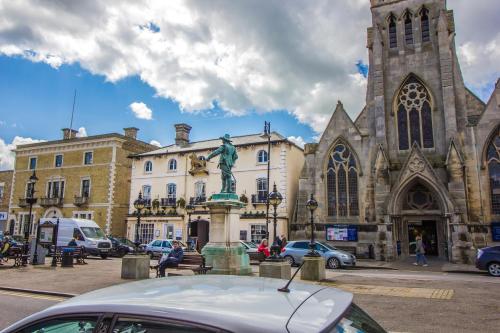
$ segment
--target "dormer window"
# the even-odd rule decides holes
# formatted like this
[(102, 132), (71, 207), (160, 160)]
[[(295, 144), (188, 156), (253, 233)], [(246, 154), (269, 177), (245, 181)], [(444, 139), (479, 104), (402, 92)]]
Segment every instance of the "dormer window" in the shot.
[(413, 30), (411, 14), (408, 10), (405, 15), (405, 41), (407, 45), (412, 45), (414, 41), (413, 36)]
[(428, 13), (430, 12), (424, 7), (421, 12), (421, 26), (422, 42), (426, 42), (430, 41), (430, 27)]
[(397, 36), (396, 19), (394, 15), (392, 13), (389, 19), (389, 31), (388, 29), (389, 37), (389, 44), (390, 48), (397, 48)]

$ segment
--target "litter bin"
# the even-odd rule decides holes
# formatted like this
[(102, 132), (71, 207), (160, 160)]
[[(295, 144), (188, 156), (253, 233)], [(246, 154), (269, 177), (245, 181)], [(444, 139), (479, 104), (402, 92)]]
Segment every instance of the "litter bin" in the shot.
[(62, 250), (61, 267), (73, 267), (73, 255), (74, 249), (70, 248), (63, 248)]

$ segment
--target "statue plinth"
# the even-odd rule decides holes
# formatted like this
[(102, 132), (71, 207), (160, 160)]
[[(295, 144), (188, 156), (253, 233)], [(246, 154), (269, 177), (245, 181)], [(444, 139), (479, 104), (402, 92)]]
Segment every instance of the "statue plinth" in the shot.
[(212, 199), (204, 204), (209, 208), (211, 217), (209, 235), (209, 241), (203, 248), (201, 252), (205, 259), (206, 266), (212, 266), (211, 274), (238, 275), (251, 275), (250, 259), (244, 248), (240, 245), (239, 238), (240, 231), (239, 227), (240, 209), (246, 205), (239, 201), (237, 195), (233, 193), (221, 193), (212, 195)]

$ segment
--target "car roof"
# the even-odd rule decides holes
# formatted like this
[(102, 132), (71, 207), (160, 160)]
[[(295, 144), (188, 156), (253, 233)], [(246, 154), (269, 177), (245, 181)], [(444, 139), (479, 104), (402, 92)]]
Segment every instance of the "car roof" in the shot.
[[(319, 285), (291, 282), (290, 293), (276, 291), (285, 285), (287, 280), (266, 278), (219, 275), (198, 275), (145, 280), (122, 284), (91, 292), (58, 304), (22, 321), (25, 325), (29, 321), (49, 316), (74, 313), (115, 313), (162, 317), (201, 323), (235, 332), (254, 332), (258, 331), (275, 332), (303, 332), (305, 327), (310, 331), (320, 331), (334, 322), (352, 302), (352, 294)], [(314, 318), (309, 317), (311, 313), (315, 314)]]

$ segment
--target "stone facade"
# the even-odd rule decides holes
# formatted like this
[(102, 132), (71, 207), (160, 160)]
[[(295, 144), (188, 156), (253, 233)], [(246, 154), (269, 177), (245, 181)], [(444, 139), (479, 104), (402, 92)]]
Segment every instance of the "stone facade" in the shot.
[(130, 188), (131, 164), (128, 155), (152, 150), (156, 147), (135, 139), (129, 131), (128, 136), (115, 133), (77, 138), (71, 130), (65, 129), (63, 140), (50, 141), (19, 146), (14, 150), (16, 154), (12, 190), (10, 198), (9, 227), (15, 235), (23, 235), (29, 223), (29, 206), (26, 202), (29, 192), (29, 178), (35, 173), (38, 180), (35, 185), (35, 195), (37, 202), (33, 207), (33, 226), (30, 233), (33, 237), (36, 233), (36, 225), (41, 217), (72, 217), (93, 219), (107, 234), (125, 235), (125, 221), (128, 210)]
[[(142, 232), (140, 236), (142, 242), (148, 242), (154, 239), (167, 239), (176, 238), (187, 241), (189, 215), (184, 208), (191, 203), (195, 209), (191, 215), (192, 225), (191, 238), (206, 239), (210, 218), (210, 214), (205, 203), (212, 194), (219, 193), (221, 186), (221, 173), (217, 166), (218, 156), (208, 163), (203, 159), (211, 152), (220, 146), (221, 142), (219, 138), (191, 143), (189, 139), (190, 126), (185, 124), (175, 124), (176, 132), (175, 143), (154, 151), (133, 156), (131, 193), (130, 198), (130, 214), (128, 218), (127, 233), (129, 239), (135, 239), (136, 213), (133, 204), (140, 192), (149, 199), (148, 206), (141, 216)], [(244, 196), (247, 201), (241, 211), (238, 232), (240, 239), (257, 242), (265, 236), (266, 219), (265, 215), (267, 186), (262, 187), (262, 181), (267, 182), (267, 159), (263, 159), (268, 147), (267, 138), (260, 134), (231, 137), (239, 155), (233, 170), (236, 181), (236, 193), (241, 201)], [(271, 186), (276, 182), (277, 189), (283, 196), (283, 200), (277, 211), (277, 233), (288, 235), (288, 226), (295, 208), (299, 174), (304, 160), (303, 150), (279, 134), (272, 131), (270, 154), (270, 178)], [(270, 236), (274, 236), (272, 222), (269, 226)], [(270, 210), (271, 222), (273, 209), (271, 206)]]
[(455, 262), (473, 263), (476, 248), (492, 244), (491, 223), (499, 218), (497, 179), (496, 162), (498, 158), (494, 148), (489, 148), (496, 139), (499, 144), (500, 109), (500, 82), (486, 105), (465, 87), (456, 54), (453, 11), (446, 9), (446, 0), (371, 0), (372, 24), (367, 33), (367, 46), (369, 54), (369, 68), (366, 106), (355, 121), (349, 117), (340, 101), (319, 143), (305, 146), (305, 163), (299, 182), (297, 218), (293, 222), (292, 235), (295, 239), (310, 235), (307, 223), (310, 216), (304, 204), (312, 192), (320, 204), (315, 213), (317, 237), (354, 252), (360, 257), (373, 257), (380, 260), (393, 260), (414, 254), (414, 237), (421, 233), (427, 246), (427, 253)]
[(6, 171), (0, 171), (0, 231), (4, 231), (6, 230), (8, 214), (9, 210), (9, 201), (11, 190), (13, 172), (11, 169)]

